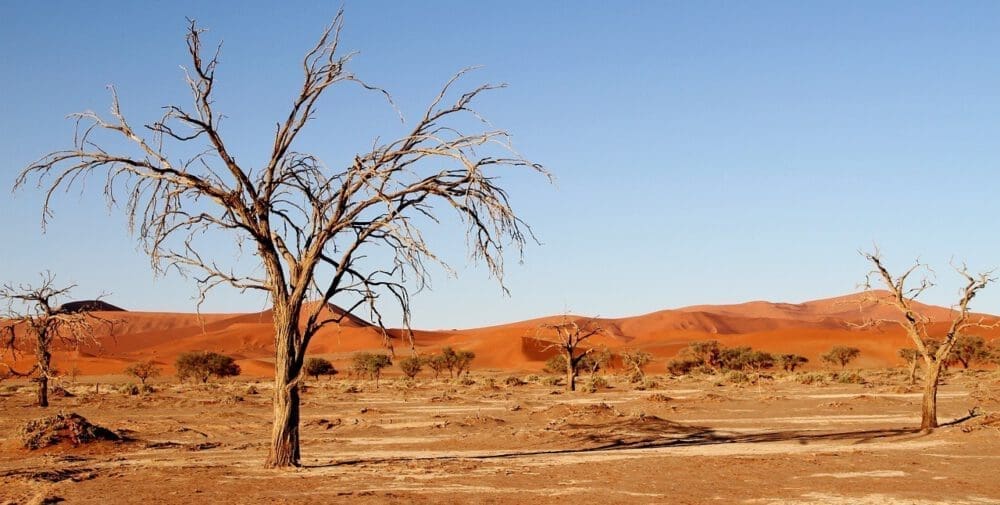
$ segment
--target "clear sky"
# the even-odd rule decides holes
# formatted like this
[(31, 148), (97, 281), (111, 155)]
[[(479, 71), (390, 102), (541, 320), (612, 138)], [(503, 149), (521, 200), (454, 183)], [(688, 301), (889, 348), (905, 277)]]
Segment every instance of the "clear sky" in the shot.
[[(949, 258), (965, 259), (976, 271), (1000, 266), (1000, 198), (1000, 3), (994, 2), (367, 2), (347, 0), (343, 47), (359, 51), (353, 70), (362, 77), (391, 91), (405, 116), (416, 117), (450, 75), (466, 65), (484, 65), (466, 84), (503, 80), (511, 86), (482, 100), (479, 110), (496, 125), (512, 132), (518, 151), (549, 168), (558, 179), (553, 187), (537, 176), (513, 173), (504, 180), (522, 217), (532, 224), (543, 245), (528, 248), (523, 265), (512, 257), (508, 267), (509, 299), (488, 279), (484, 268), (466, 264), (461, 230), (435, 230), (432, 235), (460, 273), (455, 280), (438, 271), (431, 289), (414, 297), (414, 324), (426, 328), (469, 327), (564, 312), (622, 316), (693, 304), (767, 300), (796, 302), (854, 292), (868, 268), (856, 251), (877, 242), (891, 265), (900, 269), (918, 256), (935, 267), (940, 285), (926, 301), (949, 305), (957, 293)], [(32, 189), (9, 195), (15, 173), (38, 156), (70, 144), (73, 126), (64, 115), (88, 109), (108, 111), (107, 84), (114, 84), (133, 123), (155, 119), (162, 105), (188, 102), (183, 81), (185, 15), (209, 28), (208, 41), (224, 40), (217, 109), (228, 116), (223, 131), (241, 161), (252, 163), (266, 154), (274, 127), (299, 87), (299, 60), (341, 4), (333, 2), (62, 2), (0, 2), (0, 281), (33, 281), (43, 269), (76, 284), (79, 299), (110, 291), (108, 301), (133, 310), (194, 310), (195, 282), (173, 275), (154, 279), (146, 257), (126, 231), (121, 209), (106, 209), (96, 180), (81, 194), (60, 195), (55, 219), (44, 236), (39, 229), (40, 194)], [(334, 165), (401, 128), (392, 111), (371, 96), (346, 87), (328, 96), (302, 149), (312, 149)], [(260, 310), (265, 303), (260, 297), (219, 290), (202, 309), (220, 312)], [(978, 298), (975, 309), (1000, 314), (999, 284)]]

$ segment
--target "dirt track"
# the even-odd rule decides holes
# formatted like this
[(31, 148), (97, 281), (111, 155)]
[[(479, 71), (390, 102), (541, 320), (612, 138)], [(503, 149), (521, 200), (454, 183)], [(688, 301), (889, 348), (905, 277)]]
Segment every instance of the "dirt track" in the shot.
[[(656, 390), (636, 391), (624, 384), (596, 393), (560, 393), (559, 388), (537, 384), (503, 386), (507, 374), (477, 377), (473, 386), (426, 380), (410, 385), (391, 379), (375, 391), (373, 384), (341, 380), (312, 382), (303, 404), (303, 470), (269, 471), (261, 468), (270, 427), (269, 387), (264, 382), (254, 384), (260, 394), (247, 394), (250, 383), (237, 381), (205, 387), (163, 383), (147, 397), (127, 397), (105, 385), (98, 395), (85, 383), (68, 388), (78, 396), (56, 399), (49, 413), (68, 410), (132, 437), (135, 441), (29, 452), (15, 447), (18, 427), (43, 414), (31, 404), (31, 389), (0, 383), (0, 503), (60, 498), (70, 503), (326, 503), (331, 501), (410, 503), (563, 503), (583, 499), (595, 503), (810, 503), (967, 504), (999, 503), (1000, 424), (997, 417), (981, 416), (926, 434), (917, 432), (919, 396), (881, 379), (882, 387), (801, 385), (789, 378), (762, 386), (717, 386), (706, 380), (660, 380)], [(960, 418), (977, 405), (986, 413), (999, 412), (1000, 377), (995, 371), (955, 377), (941, 390), (941, 420)], [(344, 393), (347, 384), (361, 384), (362, 393)]]

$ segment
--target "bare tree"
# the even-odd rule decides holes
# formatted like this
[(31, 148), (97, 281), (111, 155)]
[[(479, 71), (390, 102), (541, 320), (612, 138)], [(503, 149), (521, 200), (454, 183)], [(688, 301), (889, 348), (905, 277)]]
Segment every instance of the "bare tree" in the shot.
[(592, 318), (572, 320), (564, 316), (560, 322), (542, 324), (536, 330), (536, 338), (540, 341), (545, 343), (542, 350), (557, 349), (564, 358), (567, 390), (575, 392), (575, 384), (579, 369), (585, 357), (594, 352), (595, 348), (580, 349), (583, 343), (595, 336), (606, 333), (597, 320)]
[(100, 331), (112, 332), (114, 321), (98, 317), (87, 311), (62, 310), (57, 300), (67, 295), (75, 286), (56, 287), (54, 275), (46, 271), (41, 276), (41, 283), (36, 286), (25, 284), (16, 285), (6, 284), (0, 287), (0, 299), (7, 301), (6, 323), (0, 328), (0, 355), (7, 353), (13, 362), (24, 351), (34, 352), (35, 364), (27, 371), (18, 371), (11, 365), (0, 363), (6, 369), (5, 374), (32, 378), (37, 384), (37, 406), (49, 407), (48, 392), (49, 380), (55, 377), (56, 372), (51, 363), (53, 347), (57, 342), (69, 348), (78, 348), (84, 344), (97, 344)]
[[(266, 467), (299, 466), (299, 383), (308, 345), (319, 329), (366, 307), (389, 341), (379, 309), (383, 295), (399, 305), (408, 330), (411, 290), (424, 287), (431, 264), (450, 267), (430, 249), (419, 228), (438, 221), (435, 207), (451, 208), (465, 225), (472, 258), (483, 261), (503, 288), (504, 256), (509, 249), (521, 253), (532, 232), (513, 210), (494, 170), (521, 167), (545, 174), (544, 168), (521, 157), (509, 144), (507, 132), (488, 125), (471, 106), (481, 94), (504, 86), (486, 84), (460, 94), (452, 89), (465, 70), (451, 78), (406, 135), (359, 152), (341, 168), (329, 168), (315, 155), (299, 150), (296, 140), (314, 117), (319, 99), (334, 84), (353, 83), (389, 97), (387, 92), (367, 84), (346, 69), (354, 54), (339, 54), (338, 45), (344, 18), (341, 11), (302, 60), (303, 84), (286, 117), (278, 122), (268, 156), (254, 169), (239, 162), (223, 138), (214, 98), (219, 52), (206, 56), (201, 45), (204, 31), (191, 21), (186, 38), (192, 66), (185, 73), (193, 99), (193, 108), (168, 105), (161, 119), (136, 130), (127, 120), (113, 89), (110, 119), (91, 112), (76, 114), (78, 132), (72, 148), (48, 154), (22, 171), (15, 183), (15, 189), (35, 178), (46, 191), (42, 222), (51, 217), (52, 196), (95, 175), (104, 178), (104, 195), (111, 204), (124, 200), (130, 231), (138, 235), (158, 274), (170, 269), (199, 272), (197, 280), (202, 299), (210, 289), (222, 284), (266, 293), (274, 304), (275, 358), (274, 423)], [(241, 274), (203, 254), (202, 237), (230, 233), (237, 248), (254, 251), (263, 273)], [(332, 298), (348, 308), (340, 315), (323, 310)], [(459, 125), (487, 125), (466, 134)]]
[[(974, 318), (970, 315), (968, 306), (977, 293), (996, 280), (990, 272), (971, 275), (965, 265), (953, 266), (965, 281), (958, 303), (953, 307), (951, 320), (936, 349), (930, 333), (930, 318), (915, 307), (915, 300), (934, 283), (924, 276), (914, 288), (907, 285), (910, 276), (916, 272), (929, 270), (926, 265), (916, 262), (900, 276), (893, 276), (884, 264), (879, 251), (875, 248), (874, 252), (860, 252), (874, 267), (866, 277), (865, 288), (869, 294), (864, 301), (887, 304), (898, 309), (902, 318), (889, 320), (902, 327), (915, 345), (927, 368), (925, 377), (921, 413), (921, 429), (930, 430), (938, 427), (937, 412), (937, 393), (940, 376), (959, 335), (972, 328), (996, 327), (996, 323), (988, 324), (980, 317)], [(888, 289), (888, 296), (874, 291), (872, 285), (874, 279)], [(878, 324), (884, 321), (873, 321), (868, 324)]]

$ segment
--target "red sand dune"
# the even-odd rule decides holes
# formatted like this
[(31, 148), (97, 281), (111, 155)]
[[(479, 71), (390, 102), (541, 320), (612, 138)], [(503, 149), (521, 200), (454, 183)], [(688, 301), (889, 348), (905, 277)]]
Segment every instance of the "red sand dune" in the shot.
[[(889, 321), (877, 327), (860, 328), (856, 325), (875, 319), (893, 320), (899, 317), (893, 308), (882, 305), (862, 305), (860, 294), (795, 304), (758, 301), (734, 305), (694, 306), (631, 317), (598, 320), (608, 333), (591, 341), (617, 351), (625, 348), (646, 350), (655, 356), (650, 370), (662, 372), (663, 364), (690, 341), (714, 339), (727, 346), (747, 345), (772, 352), (801, 354), (811, 359), (808, 367), (819, 368), (819, 356), (834, 345), (851, 345), (863, 350), (857, 365), (863, 367), (899, 366), (898, 348), (911, 346), (901, 328)], [(115, 335), (102, 335), (100, 346), (87, 346), (77, 351), (57, 350), (54, 359), (56, 367), (66, 373), (75, 367), (82, 374), (118, 374), (129, 363), (153, 358), (171, 374), (173, 361), (179, 353), (195, 350), (215, 351), (235, 356), (247, 375), (264, 376), (272, 374), (273, 346), (270, 311), (246, 314), (200, 314), (114, 311), (94, 314), (117, 321)], [(476, 352), (475, 368), (526, 371), (540, 370), (545, 359), (556, 351), (547, 346), (541, 324), (575, 316), (555, 316), (490, 327), (447, 331), (413, 331), (416, 352), (432, 352), (447, 345)], [(309, 354), (326, 357), (345, 368), (353, 352), (384, 349), (384, 336), (378, 328), (354, 316), (345, 316), (339, 325), (326, 326), (312, 341)], [(952, 313), (948, 308), (920, 305), (919, 310), (935, 321), (934, 331), (943, 332)], [(388, 336), (397, 354), (409, 354), (409, 341), (401, 330), (390, 330)], [(343, 315), (341, 309), (329, 305), (323, 312), (324, 317)], [(990, 340), (1000, 335), (998, 329), (977, 332)], [(21, 368), (31, 360), (30, 354), (17, 361)], [(998, 320), (997, 316), (979, 315), (990, 321)]]

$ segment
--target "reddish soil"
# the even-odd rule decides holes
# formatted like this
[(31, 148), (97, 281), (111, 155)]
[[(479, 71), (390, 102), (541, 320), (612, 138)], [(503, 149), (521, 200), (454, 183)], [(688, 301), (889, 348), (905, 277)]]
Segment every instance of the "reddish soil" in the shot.
[[(6, 381), (0, 387), (0, 503), (251, 503), (505, 503), (562, 504), (572, 501), (610, 503), (973, 504), (1000, 503), (1000, 486), (994, 466), (1000, 459), (1000, 375), (995, 371), (952, 373), (941, 391), (941, 421), (964, 418), (972, 407), (986, 413), (924, 434), (917, 431), (920, 395), (903, 385), (903, 371), (866, 372), (868, 385), (803, 385), (795, 374), (754, 386), (718, 385), (715, 377), (676, 379), (657, 377), (641, 391), (610, 375), (611, 388), (592, 393), (567, 393), (539, 381), (520, 386), (505, 386), (508, 375), (473, 373), (473, 383), (419, 378), (415, 383), (389, 378), (378, 389), (368, 381), (312, 380), (303, 400), (303, 468), (292, 472), (262, 469), (271, 420), (269, 383), (238, 381), (193, 386), (162, 378), (151, 395), (126, 397), (104, 381), (97, 393), (92, 379), (66, 387), (76, 396), (55, 398), (47, 412), (32, 406), (31, 385)], [(90, 421), (132, 438), (130, 442), (105, 442), (73, 448), (64, 446), (34, 451), (18, 448), (17, 430), (28, 421), (59, 411), (79, 413)], [(352, 384), (362, 391), (344, 392)]]

